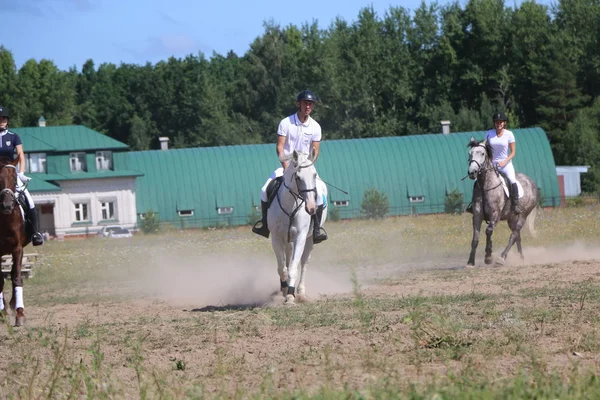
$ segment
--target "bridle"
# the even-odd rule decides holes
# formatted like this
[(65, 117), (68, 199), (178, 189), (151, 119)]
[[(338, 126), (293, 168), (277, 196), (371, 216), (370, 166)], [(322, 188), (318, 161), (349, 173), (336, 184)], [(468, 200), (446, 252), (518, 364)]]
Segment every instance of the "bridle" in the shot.
[[(0, 198), (3, 198), (5, 194), (6, 195), (10, 196), (13, 209), (17, 202), (17, 198), (15, 193), (12, 189), (8, 188), (3, 188), (5, 189), (0, 190)], [(15, 166), (11, 164), (7, 164), (0, 167), (1, 168), (11, 168), (15, 170), (15, 175), (16, 173), (16, 168)], [(12, 212), (12, 208), (10, 211)], [(16, 181), (16, 176), (15, 179)]]
[[(477, 145), (473, 146), (473, 148), (480, 147), (484, 148), (485, 160), (482, 166), (479, 162), (470, 157), (469, 164), (469, 168), (473, 162), (478, 166), (476, 173), (477, 177), (481, 176), (484, 172), (492, 170), (496, 173), (496, 176), (500, 177), (500, 175), (497, 166), (489, 162), (488, 159), (487, 147), (479, 142)], [(485, 191), (489, 191), (495, 189), (502, 185), (502, 181), (497, 185), (491, 188), (485, 189), (481, 186), (481, 179), (477, 179), (476, 184), (480, 190)], [(483, 167), (489, 163), (491, 165), (488, 167)], [(468, 175), (463, 178), (464, 180)]]
[(310, 161), (309, 163), (303, 165), (297, 166), (292, 176), (296, 183), (296, 193), (292, 187), (288, 186), (284, 178), (283, 185), (288, 191), (292, 196), (296, 205), (291, 213), (285, 210), (281, 203), (280, 191), (277, 192), (277, 200), (280, 208), (289, 218), (290, 222), (288, 230), (288, 243), (290, 240), (290, 232), (292, 223), (294, 218), (306, 202), (306, 193), (314, 192), (316, 198), (317, 192), (316, 186), (310, 189), (304, 189), (300, 190), (300, 179), (298, 176), (298, 170), (310, 167), (314, 165), (314, 161)]

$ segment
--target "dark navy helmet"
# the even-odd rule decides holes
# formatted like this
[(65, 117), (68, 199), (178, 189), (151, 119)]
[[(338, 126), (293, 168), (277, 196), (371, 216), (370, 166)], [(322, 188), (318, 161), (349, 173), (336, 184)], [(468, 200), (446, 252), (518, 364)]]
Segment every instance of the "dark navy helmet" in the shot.
[(5, 117), (9, 118), (10, 116), (9, 110), (5, 107), (0, 105), (0, 117)]
[(303, 101), (309, 101), (317, 103), (316, 102), (318, 101), (317, 97), (312, 91), (308, 90), (302, 90), (297, 96), (296, 102)]
[(507, 118), (504, 112), (498, 112), (494, 113), (492, 118), (494, 122), (495, 121), (507, 121)]

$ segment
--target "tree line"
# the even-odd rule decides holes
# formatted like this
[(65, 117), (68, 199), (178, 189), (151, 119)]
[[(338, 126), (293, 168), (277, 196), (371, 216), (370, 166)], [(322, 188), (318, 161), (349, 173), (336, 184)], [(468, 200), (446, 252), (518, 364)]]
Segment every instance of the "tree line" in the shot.
[(469, 0), (463, 7), (457, 2), (444, 5), (422, 3), (415, 11), (393, 6), (379, 16), (372, 7), (364, 7), (352, 23), (339, 18), (322, 30), (316, 22), (282, 27), (272, 22), (264, 22), (264, 33), (253, 41), (245, 55), (213, 53), (209, 58), (201, 53), (143, 65), (85, 62), (81, 69), (59, 70), (51, 60), (29, 60), (17, 69), (11, 52), (0, 45), (0, 103), (12, 109), (11, 126), (34, 126), (43, 114), (49, 125), (82, 124), (128, 144), (134, 150), (158, 148), (158, 136), (170, 136), (170, 145), (175, 148), (261, 143), (274, 143), (278, 121), (295, 110), (295, 93), (308, 87), (321, 98), (313, 116), (322, 124), (325, 139), (336, 139), (397, 136), (440, 132), (440, 120), (450, 120), (453, 132), (490, 129), (492, 112), (505, 111), (509, 117), (509, 128), (541, 126), (548, 134), (557, 165), (592, 165), (583, 182), (585, 191), (600, 191), (600, 103), (600, 3), (596, 0), (561, 0), (549, 7), (529, 0), (510, 8), (501, 0)]

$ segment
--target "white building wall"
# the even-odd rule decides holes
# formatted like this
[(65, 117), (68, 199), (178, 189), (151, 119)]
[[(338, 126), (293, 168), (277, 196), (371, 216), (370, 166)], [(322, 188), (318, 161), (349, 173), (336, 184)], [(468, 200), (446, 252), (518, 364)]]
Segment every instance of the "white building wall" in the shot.
[[(35, 204), (54, 204), (54, 224), (56, 235), (87, 234), (92, 234), (99, 230), (103, 225), (111, 224), (123, 226), (127, 228), (134, 228), (137, 221), (135, 186), (135, 177), (125, 177), (121, 178), (60, 181), (61, 192), (44, 193), (38, 194), (32, 193)], [(107, 221), (102, 220), (101, 201), (113, 201), (115, 205), (115, 220)], [(79, 223), (75, 221), (75, 203), (88, 203), (88, 223)]]
[(556, 166), (557, 175), (564, 177), (564, 192), (565, 197), (569, 197), (578, 196), (581, 194), (581, 174), (587, 172), (590, 166)]

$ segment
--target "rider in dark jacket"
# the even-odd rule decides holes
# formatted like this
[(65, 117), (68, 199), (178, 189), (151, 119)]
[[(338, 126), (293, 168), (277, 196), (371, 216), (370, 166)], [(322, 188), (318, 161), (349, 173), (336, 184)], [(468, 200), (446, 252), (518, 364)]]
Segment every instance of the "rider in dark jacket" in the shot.
[(29, 220), (33, 228), (33, 234), (31, 240), (34, 246), (42, 245), (45, 241), (39, 231), (39, 217), (30, 193), (23, 184), (28, 182), (31, 178), (24, 175), (25, 167), (25, 157), (21, 140), (17, 134), (8, 130), (8, 126), (10, 114), (6, 107), (0, 106), (0, 158), (14, 159), (15, 153), (19, 159), (19, 170), (17, 174), (17, 188), (18, 196), (23, 195), (27, 200), (27, 206), (23, 207), (26, 215), (26, 219)]

